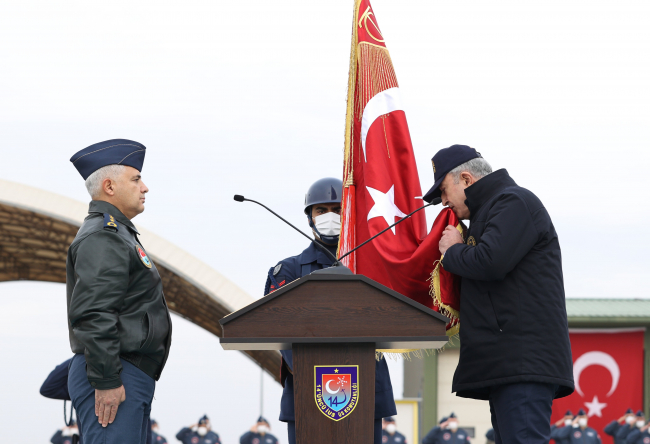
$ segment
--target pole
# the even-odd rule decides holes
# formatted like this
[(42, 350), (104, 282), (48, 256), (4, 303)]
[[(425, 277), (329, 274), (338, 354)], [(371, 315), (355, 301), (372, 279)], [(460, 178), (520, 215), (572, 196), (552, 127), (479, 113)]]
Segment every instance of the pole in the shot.
[(264, 369), (260, 365), (260, 416), (264, 417), (263, 416), (263, 411), (264, 391)]

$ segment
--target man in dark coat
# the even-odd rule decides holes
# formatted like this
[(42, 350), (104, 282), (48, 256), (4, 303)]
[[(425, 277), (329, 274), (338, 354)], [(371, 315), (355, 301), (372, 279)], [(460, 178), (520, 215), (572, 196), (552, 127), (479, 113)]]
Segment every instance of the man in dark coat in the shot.
[(623, 444), (650, 444), (650, 433), (648, 429), (650, 428), (650, 421), (641, 427), (637, 427), (627, 435), (626, 439)]
[(550, 217), (540, 200), (531, 192), (517, 185), (504, 168), (493, 173), (490, 166), (475, 149), (460, 144), (438, 151), (433, 160), (436, 183), (424, 197), (428, 203), (439, 197), (460, 219), (471, 220), (465, 243), (455, 227), (446, 227), (439, 245), (443, 257), (441, 263), (446, 270), (461, 277), (460, 318), (460, 357), (451, 388), (460, 397), (489, 400), (496, 443), (547, 443), (550, 437), (550, 418), (553, 399), (572, 394), (574, 386), (559, 240)]
[[(627, 443), (629, 437), (636, 431), (644, 427), (645, 423), (644, 411), (639, 410), (636, 414), (636, 416), (632, 416), (633, 422), (627, 419), (625, 424), (618, 428), (614, 437), (616, 443)], [(638, 438), (632, 438), (633, 441)]]
[[(269, 270), (265, 287), (264, 296), (284, 285), (309, 274), (316, 270), (330, 267), (333, 263), (332, 254), (335, 258), (340, 232), (340, 218), (342, 191), (342, 180), (334, 178), (323, 178), (312, 184), (306, 195), (304, 209), (310, 226), (316, 238), (301, 254), (283, 260)], [(388, 368), (385, 359), (376, 360), (375, 376), (374, 443), (379, 444), (382, 438), (382, 418), (395, 415), (396, 410)], [(288, 444), (296, 444), (292, 350), (282, 350), (281, 381), (284, 389), (281, 400), (281, 410), (279, 420), (288, 423)]]
[(603, 429), (604, 433), (609, 435), (613, 437), (615, 444), (625, 444), (625, 439), (621, 440), (617, 439), (617, 434), (620, 429), (626, 427), (633, 427), (636, 419), (633, 410), (630, 408), (628, 408), (625, 414), (617, 420), (612, 421)]

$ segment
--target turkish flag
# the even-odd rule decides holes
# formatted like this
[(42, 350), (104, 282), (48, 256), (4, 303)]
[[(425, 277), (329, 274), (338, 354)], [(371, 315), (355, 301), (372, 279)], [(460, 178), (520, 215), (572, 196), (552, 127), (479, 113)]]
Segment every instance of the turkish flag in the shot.
[(644, 329), (611, 329), (607, 330), (571, 329), (570, 336), (574, 373), (575, 391), (572, 395), (554, 401), (551, 422), (555, 422), (562, 418), (567, 410), (571, 410), (575, 416), (581, 408), (587, 413), (589, 425), (599, 433), (604, 442), (613, 443), (613, 439), (602, 431), (609, 422), (620, 418), (629, 407), (635, 411), (643, 409), (644, 337)]
[[(424, 205), (403, 101), (392, 62), (377, 20), (369, 0), (357, 0), (353, 25), (353, 40), (348, 88), (342, 229), (339, 254), (343, 255), (367, 239)], [(438, 246), (441, 235), (447, 225), (462, 227), (452, 210), (444, 209), (439, 215), (427, 236), (425, 211), (417, 213), (344, 259), (344, 263), (356, 273), (365, 275), (426, 306), (439, 310), (452, 319), (448, 328), (457, 325), (459, 302), (459, 279), (437, 266), (441, 257)]]

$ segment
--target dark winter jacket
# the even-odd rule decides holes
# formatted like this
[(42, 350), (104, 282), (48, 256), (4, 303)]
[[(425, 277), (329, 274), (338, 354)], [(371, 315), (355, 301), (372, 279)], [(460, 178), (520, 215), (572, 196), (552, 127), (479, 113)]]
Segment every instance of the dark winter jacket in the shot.
[(490, 386), (521, 382), (540, 382), (558, 385), (557, 398), (572, 394), (574, 387), (571, 352), (569, 339), (560, 248), (558, 237), (549, 215), (540, 200), (531, 192), (518, 186), (504, 168), (486, 176), (465, 190), (470, 217), (470, 226), (465, 244), (452, 245), (446, 252), (441, 263), (446, 270), (462, 277), (460, 307), (460, 360), (453, 379), (452, 389), (458, 396), (479, 399), (488, 399)]

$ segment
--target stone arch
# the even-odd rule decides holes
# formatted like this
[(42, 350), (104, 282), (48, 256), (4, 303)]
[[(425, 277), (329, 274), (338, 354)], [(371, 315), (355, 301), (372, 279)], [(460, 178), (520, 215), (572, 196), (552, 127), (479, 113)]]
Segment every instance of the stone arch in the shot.
[[(27, 280), (66, 283), (65, 268), (67, 250), (87, 214), (87, 205), (69, 198), (32, 187), (0, 179), (0, 282), (7, 281)], [(162, 238), (138, 226), (141, 241), (156, 264), (163, 280), (165, 295), (170, 310), (219, 337), (222, 333), (218, 320), (230, 313), (251, 303), (254, 299), (218, 272), (188, 253)], [(280, 354), (275, 351), (243, 352), (279, 381)]]

